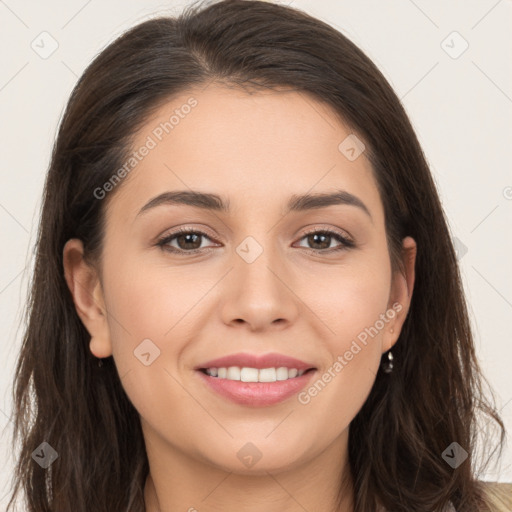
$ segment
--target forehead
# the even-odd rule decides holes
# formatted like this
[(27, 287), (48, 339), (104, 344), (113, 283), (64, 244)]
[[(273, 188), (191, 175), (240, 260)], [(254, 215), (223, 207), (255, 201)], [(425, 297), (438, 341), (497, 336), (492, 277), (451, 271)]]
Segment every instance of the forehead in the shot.
[(215, 193), (227, 198), (239, 210), (257, 203), (268, 207), (286, 202), (291, 195), (342, 189), (359, 196), (364, 196), (377, 217), (383, 212), (370, 164), (363, 151), (356, 159), (347, 159), (346, 146), (351, 144), (353, 134), (330, 107), (303, 92), (284, 90), (259, 90), (255, 92), (212, 84), (202, 89), (196, 88), (179, 94), (161, 105), (134, 136), (130, 154), (139, 154), (130, 163), (109, 208), (113, 210), (123, 209), (123, 217), (134, 217), (148, 199), (164, 191), (190, 189)]

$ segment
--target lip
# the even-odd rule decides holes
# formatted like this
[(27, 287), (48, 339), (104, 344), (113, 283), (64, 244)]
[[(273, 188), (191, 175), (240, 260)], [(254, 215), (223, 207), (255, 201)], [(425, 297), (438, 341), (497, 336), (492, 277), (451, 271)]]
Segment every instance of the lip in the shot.
[(293, 378), (283, 381), (278, 381), (267, 383), (243, 382), (214, 377), (208, 375), (197, 369), (195, 372), (210, 389), (225, 398), (237, 404), (252, 407), (264, 407), (273, 405), (284, 401), (297, 393), (306, 386), (313, 376), (317, 373), (316, 369), (306, 372), (302, 376)]
[(233, 366), (254, 368), (258, 369), (276, 367), (296, 368), (298, 371), (303, 370), (308, 370), (312, 368), (316, 368), (314, 364), (305, 362), (292, 357), (277, 353), (269, 353), (260, 355), (256, 355), (245, 353), (238, 353), (208, 361), (197, 366), (193, 369), (198, 370), (210, 368), (229, 367)]

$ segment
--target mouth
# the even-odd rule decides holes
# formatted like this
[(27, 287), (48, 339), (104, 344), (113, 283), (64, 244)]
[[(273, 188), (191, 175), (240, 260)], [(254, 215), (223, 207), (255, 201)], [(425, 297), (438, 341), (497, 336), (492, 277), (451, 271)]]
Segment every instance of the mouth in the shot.
[[(285, 370), (290, 373), (292, 378), (299, 374), (311, 369), (316, 369), (315, 365), (287, 355), (276, 353), (259, 354), (241, 353), (236, 353), (204, 362), (194, 368), (197, 370), (206, 371), (212, 376), (224, 378), (228, 375), (235, 380), (239, 380), (238, 373), (234, 368), (240, 369), (241, 373), (249, 378), (255, 378), (255, 370), (264, 370), (263, 375), (263, 379), (270, 378), (275, 370), (277, 380), (285, 379)], [(286, 379), (290, 376), (286, 374)]]
[(259, 368), (231, 366), (232, 367), (219, 367), (201, 368), (198, 370), (210, 377), (234, 381), (260, 383), (270, 383), (280, 381), (284, 381), (297, 378), (309, 372), (315, 371), (317, 368), (312, 368), (299, 370), (295, 368), (279, 367)]
[[(275, 368), (222, 367), (218, 368), (212, 368), (199, 368), (195, 372), (205, 386), (208, 391), (214, 395), (237, 405), (253, 408), (262, 407), (269, 407), (286, 401), (301, 391), (312, 379), (317, 372), (315, 367), (299, 371), (295, 368), (290, 369), (281, 367)], [(258, 380), (256, 380), (256, 371)]]
[(272, 353), (267, 355), (235, 354), (206, 362), (193, 369), (210, 391), (221, 397), (237, 404), (252, 407), (263, 407), (273, 405), (284, 401), (297, 393), (307, 385), (317, 371), (317, 367), (312, 364), (280, 354)]

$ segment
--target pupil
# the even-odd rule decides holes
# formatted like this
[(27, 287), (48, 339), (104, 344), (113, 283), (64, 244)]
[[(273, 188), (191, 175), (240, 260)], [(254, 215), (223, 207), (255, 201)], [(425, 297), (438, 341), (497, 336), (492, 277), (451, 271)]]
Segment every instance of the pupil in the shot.
[[(312, 238), (313, 242), (314, 243), (318, 243), (316, 239), (319, 237), (328, 238), (329, 238), (329, 235), (323, 234), (312, 234), (314, 235), (310, 235), (310, 243)], [(328, 242), (326, 245), (325, 240), (322, 245), (322, 248), (328, 248), (330, 244)]]
[[(187, 245), (194, 242), (194, 240), (190, 241), (191, 238), (195, 239), (196, 242), (198, 238), (199, 240), (200, 235), (194, 234), (184, 234), (186, 235), (181, 235), (178, 239), (178, 241), (182, 240), (184, 238), (186, 239), (185, 243), (186, 247), (181, 247), (182, 245), (181, 243), (179, 244), (181, 248), (191, 248)], [(199, 248), (194, 246), (193, 248)]]

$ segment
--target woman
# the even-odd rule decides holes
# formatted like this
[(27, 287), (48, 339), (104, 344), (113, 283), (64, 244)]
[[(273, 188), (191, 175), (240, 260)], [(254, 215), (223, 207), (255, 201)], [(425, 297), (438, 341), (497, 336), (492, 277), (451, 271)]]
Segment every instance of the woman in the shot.
[(505, 511), (504, 503), (475, 478), (480, 468), (475, 443), (478, 435), (490, 442), (490, 432), (478, 430), (478, 416), (485, 413), (504, 434), (502, 420), (485, 397), (452, 242), (439, 198), (417, 138), (396, 95), (372, 61), (335, 29), (293, 8), (255, 1), (226, 0), (209, 6), (189, 8), (180, 18), (157, 18), (134, 27), (106, 48), (89, 66), (74, 89), (61, 124), (46, 182), (28, 326), (15, 378), (16, 429), (22, 444), (13, 496), (23, 489), (29, 511), (142, 511), (207, 510), (355, 512), (384, 511)]

